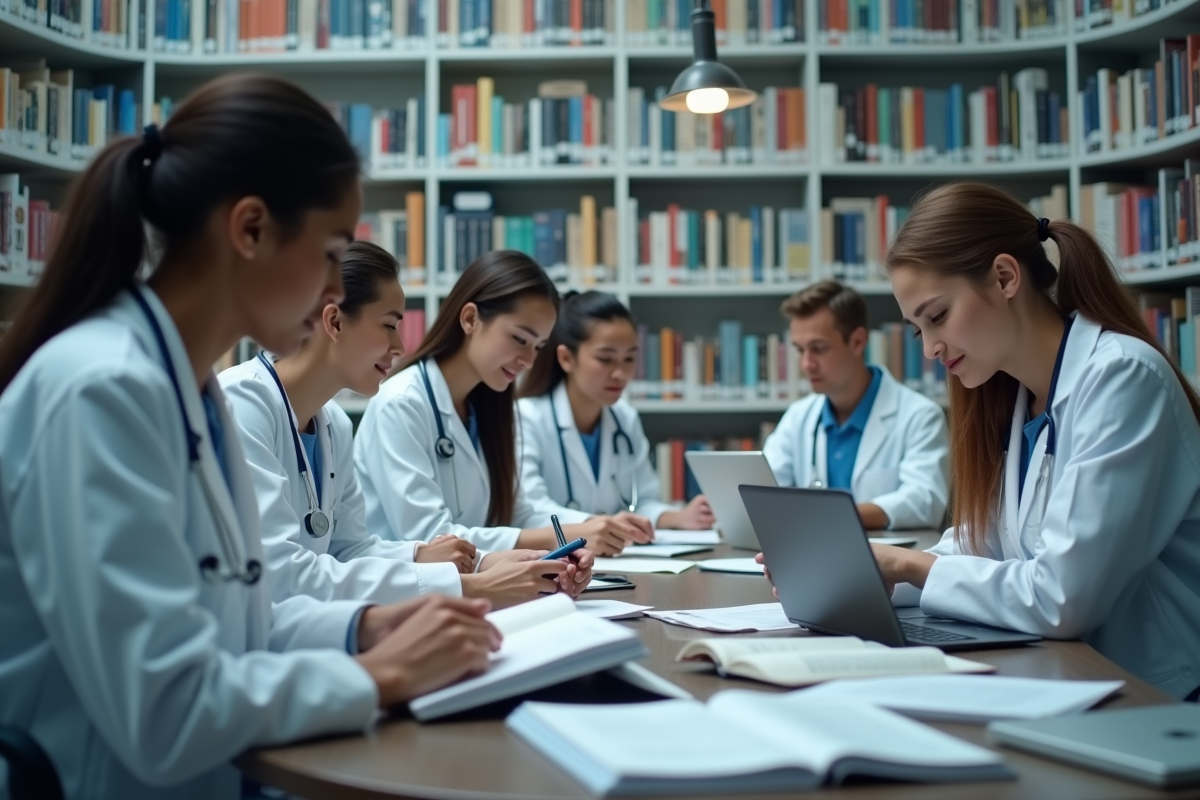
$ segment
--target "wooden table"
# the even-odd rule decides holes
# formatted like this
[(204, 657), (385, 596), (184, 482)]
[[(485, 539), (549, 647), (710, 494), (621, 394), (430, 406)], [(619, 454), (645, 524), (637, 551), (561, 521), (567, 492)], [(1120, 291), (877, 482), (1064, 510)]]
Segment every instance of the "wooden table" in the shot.
[[(584, 789), (505, 729), (499, 714), (490, 719), (419, 724), (411, 719), (388, 720), (368, 735), (330, 739), (247, 753), (236, 763), (253, 778), (311, 800), (407, 797), (443, 800), (531, 800), (588, 797)], [(805, 797), (947, 800), (1005, 798), (1053, 798), (1059, 800), (1130, 800), (1134, 798), (1200, 797), (1200, 791), (1161, 792), (1006, 749), (1006, 759), (1020, 777), (1015, 781), (948, 784), (871, 784), (815, 792)], [(1082, 642), (1048, 642), (1016, 648), (962, 654), (994, 665), (1002, 675), (1066, 679), (1125, 679), (1125, 689), (1105, 707), (1125, 707), (1169, 702), (1169, 697), (1111, 663)], [(664, 609), (719, 607), (771, 601), (767, 581), (752, 575), (706, 573), (693, 569), (678, 575), (630, 575), (637, 588), (585, 595), (623, 600)], [(686, 640), (713, 635), (644, 618), (625, 622), (639, 632), (651, 655), (642, 664), (702, 699), (724, 688), (750, 688), (771, 692), (779, 689), (750, 681), (720, 678), (702, 665), (674, 663), (673, 658)], [(970, 741), (987, 745), (982, 725), (938, 723), (937, 727)], [(723, 546), (695, 558), (752, 555)], [(763, 794), (752, 797), (774, 800), (785, 796)], [(923, 536), (922, 547), (933, 537)]]

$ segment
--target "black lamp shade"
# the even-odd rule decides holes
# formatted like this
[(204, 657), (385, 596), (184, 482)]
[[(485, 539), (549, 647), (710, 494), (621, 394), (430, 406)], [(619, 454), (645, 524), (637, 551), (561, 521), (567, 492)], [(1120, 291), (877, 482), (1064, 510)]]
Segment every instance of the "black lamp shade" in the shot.
[(728, 96), (728, 103), (723, 110), (740, 108), (752, 103), (757, 96), (756, 92), (747, 88), (735, 71), (717, 61), (714, 13), (702, 3), (692, 13), (692, 27), (694, 58), (692, 65), (681, 72), (674, 82), (669, 93), (659, 101), (659, 106), (665, 110), (677, 112), (688, 111), (687, 98), (692, 91), (707, 89), (724, 90)]

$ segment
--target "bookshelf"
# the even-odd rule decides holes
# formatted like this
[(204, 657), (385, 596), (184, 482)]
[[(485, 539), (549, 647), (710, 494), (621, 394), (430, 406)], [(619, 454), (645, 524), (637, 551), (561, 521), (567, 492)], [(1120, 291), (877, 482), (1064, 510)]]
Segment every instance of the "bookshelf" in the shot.
[[(364, 182), (366, 210), (404, 208), (405, 192), (424, 192), (426, 257), (432, 262), (439, 236), (437, 209), (459, 191), (483, 189), (494, 194), (497, 214), (522, 215), (547, 206), (578, 209), (583, 193), (617, 210), (617, 279), (596, 285), (619, 296), (649, 328), (676, 327), (684, 336), (711, 335), (720, 319), (742, 318), (748, 333), (779, 334), (785, 329), (777, 304), (806, 283), (801, 279), (762, 283), (646, 283), (638, 279), (632, 209), (645, 213), (675, 202), (697, 209), (740, 211), (756, 204), (807, 209), (809, 250), (814, 271), (827, 244), (818, 214), (834, 198), (887, 196), (901, 205), (931, 184), (956, 178), (976, 178), (996, 183), (1026, 199), (1047, 195), (1057, 183), (1065, 186), (1071, 215), (1078, 221), (1083, 187), (1108, 180), (1153, 186), (1158, 168), (1177, 167), (1200, 152), (1200, 126), (1132, 147), (1088, 153), (1080, 140), (1081, 98), (1087, 76), (1106, 66), (1120, 72), (1152, 62), (1161, 38), (1200, 32), (1200, 0), (1164, 0), (1152, 11), (1144, 0), (1087, 2), (1088, 13), (1077, 19), (1071, 0), (1056, 0), (1049, 23), (1029, 36), (998, 35), (997, 41), (896, 41), (898, 28), (822, 36), (849, 0), (807, 0), (803, 7), (804, 42), (750, 41), (732, 28), (718, 34), (720, 59), (738, 70), (751, 88), (798, 87), (804, 90), (805, 153), (799, 162), (675, 165), (630, 163), (630, 88), (641, 87), (652, 100), (654, 87), (668, 84), (692, 56), (685, 22), (674, 16), (666, 33), (627, 32), (634, 13), (645, 15), (645, 1), (602, 2), (608, 30), (574, 46), (536, 45), (507, 36), (504, 47), (464, 46), (450, 34), (395, 42), (391, 48), (306, 50), (279, 52), (165, 52), (155, 48), (157, 3), (149, 3), (127, 38), (138, 45), (127, 49), (67, 36), (13, 13), (25, 0), (0, 0), (0, 67), (41, 56), (54, 69), (71, 68), (90, 85), (102, 81), (135, 91), (141, 122), (151, 121), (152, 105), (164, 96), (178, 99), (217, 74), (245, 68), (278, 74), (297, 81), (323, 101), (402, 107), (409, 97), (424, 96), (426, 163), (418, 167), (368, 169)], [(870, 84), (896, 88), (912, 85), (944, 88), (958, 81), (966, 91), (1029, 67), (1042, 69), (1068, 111), (1070, 141), (1064, 155), (996, 161), (905, 163), (834, 161), (823, 158), (821, 86), (830, 83), (850, 92)], [(585, 80), (589, 94), (613, 101), (612, 158), (595, 166), (455, 167), (437, 163), (438, 114), (451, 111), (451, 85), (476, 81), (481, 76), (493, 77), (496, 94), (520, 104), (536, 96), (538, 83), (552, 77)], [(652, 441), (687, 431), (752, 436), (761, 422), (776, 419), (788, 403), (773, 399), (737, 401), (638, 400)], [(0, 173), (18, 173), (32, 185), (33, 195), (60, 204), (62, 189), (84, 162), (0, 142)], [(1146, 290), (1167, 290), (1200, 282), (1200, 266), (1193, 262), (1169, 267), (1165, 244), (1148, 268), (1128, 273), (1128, 282)], [(900, 319), (886, 281), (849, 281), (866, 296), (872, 327)], [(424, 285), (405, 284), (410, 309), (423, 309), (430, 322), (451, 286), (433, 269)], [(998, 3), (1001, 10), (1014, 0), (962, 0), (962, 8)], [(0, 275), (0, 286), (24, 286), (30, 279)], [(511, 0), (495, 0), (496, 8), (511, 11)], [(1125, 5), (1144, 12), (1122, 19)]]

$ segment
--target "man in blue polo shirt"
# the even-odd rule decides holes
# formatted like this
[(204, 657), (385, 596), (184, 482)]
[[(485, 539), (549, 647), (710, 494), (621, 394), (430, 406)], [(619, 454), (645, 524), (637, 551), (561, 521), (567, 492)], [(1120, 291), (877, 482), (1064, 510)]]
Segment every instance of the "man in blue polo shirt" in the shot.
[(937, 528), (942, 525), (947, 502), (947, 429), (942, 409), (928, 398), (894, 380), (888, 372), (866, 364), (864, 355), (868, 338), (866, 304), (858, 293), (835, 281), (821, 281), (791, 296), (781, 307), (788, 319), (791, 340), (799, 355), (803, 372), (814, 392), (792, 404), (764, 445), (764, 454), (781, 486), (821, 487), (848, 490), (854, 495), (865, 526), (870, 529)]

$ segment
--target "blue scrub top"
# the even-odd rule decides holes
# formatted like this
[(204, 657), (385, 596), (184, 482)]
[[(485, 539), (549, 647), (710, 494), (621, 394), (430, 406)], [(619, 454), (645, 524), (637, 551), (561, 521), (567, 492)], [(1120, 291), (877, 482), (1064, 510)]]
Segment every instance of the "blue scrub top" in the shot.
[[(1023, 492), (1024, 484), (1035, 446), (1042, 429), (1046, 426), (1048, 419), (1045, 411), (1035, 418), (1026, 422), (1023, 427), (1023, 435), (1022, 458), (1020, 462), (1019, 476), (1021, 493)], [(1028, 410), (1025, 416), (1028, 417)]]
[(472, 405), (468, 405), (468, 415), (467, 428), (469, 437), (477, 453), (479, 453), (480, 447), (478, 425), (476, 413)]
[(300, 433), (300, 437), (306, 452), (313, 476), (314, 487), (318, 499), (322, 496), (322, 465), (317, 433)]
[(587, 454), (595, 477), (599, 479), (600, 453), (600, 435), (602, 427), (598, 422), (592, 432), (587, 434), (580, 432), (580, 436), (585, 450)]
[(881, 368), (871, 366), (872, 379), (866, 392), (846, 422), (839, 426), (830, 401), (826, 399), (821, 416), (821, 425), (826, 429), (826, 464), (827, 485), (831, 488), (850, 490), (856, 458), (863, 434), (882, 381)]
[(213, 448), (224, 479), (227, 485), (232, 489), (224, 444), (224, 432), (218, 412), (215, 399), (206, 391), (202, 391), (201, 396), (206, 416), (207, 424)]

